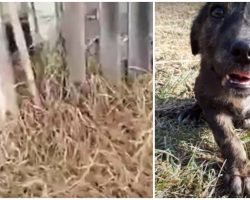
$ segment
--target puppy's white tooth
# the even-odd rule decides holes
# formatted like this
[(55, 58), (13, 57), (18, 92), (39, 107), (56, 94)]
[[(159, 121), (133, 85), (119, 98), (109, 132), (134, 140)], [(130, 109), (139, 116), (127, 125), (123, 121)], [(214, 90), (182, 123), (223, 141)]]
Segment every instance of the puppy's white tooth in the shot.
[(239, 82), (238, 81), (230, 80), (230, 82), (234, 84), (238, 84)]

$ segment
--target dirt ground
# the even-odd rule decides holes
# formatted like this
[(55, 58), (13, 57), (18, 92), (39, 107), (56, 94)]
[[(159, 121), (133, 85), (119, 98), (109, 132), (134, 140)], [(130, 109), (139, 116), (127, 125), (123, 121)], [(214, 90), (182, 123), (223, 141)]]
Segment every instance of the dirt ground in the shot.
[[(223, 187), (222, 175), (224, 172), (221, 168), (223, 164), (218, 148), (214, 141), (211, 131), (207, 127), (206, 123), (202, 122), (197, 126), (190, 124), (178, 123), (177, 118), (178, 114), (194, 102), (193, 85), (199, 69), (199, 62), (200, 56), (192, 56), (189, 40), (190, 29), (192, 21), (198, 10), (202, 5), (202, 3), (156, 3), (156, 68), (156, 90), (155, 94), (156, 104), (156, 117), (155, 121), (156, 133), (155, 140), (156, 156), (155, 160), (156, 166), (156, 174), (155, 178), (156, 184), (156, 197), (228, 197), (226, 191)], [(250, 141), (244, 133), (241, 137), (245, 142)]]

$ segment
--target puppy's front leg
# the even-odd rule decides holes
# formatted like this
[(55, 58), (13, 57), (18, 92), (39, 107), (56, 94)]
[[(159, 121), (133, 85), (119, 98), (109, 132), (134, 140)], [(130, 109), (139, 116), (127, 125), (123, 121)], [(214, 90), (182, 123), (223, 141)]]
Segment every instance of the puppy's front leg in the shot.
[(244, 187), (247, 194), (250, 195), (250, 180), (248, 177), (250, 170), (250, 168), (247, 166), (248, 160), (246, 153), (242, 144), (240, 140), (234, 133), (233, 128), (234, 130), (233, 123), (231, 117), (224, 113), (219, 112), (212, 108), (204, 108), (203, 111), (205, 118), (213, 132), (214, 137), (221, 151), (223, 157), (226, 161), (226, 168), (230, 182), (230, 188), (233, 193), (237, 195), (241, 194)]

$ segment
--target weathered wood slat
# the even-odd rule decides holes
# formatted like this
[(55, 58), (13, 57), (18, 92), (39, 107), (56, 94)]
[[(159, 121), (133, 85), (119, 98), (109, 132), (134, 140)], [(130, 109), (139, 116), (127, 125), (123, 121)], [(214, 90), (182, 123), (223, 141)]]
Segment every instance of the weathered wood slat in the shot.
[(63, 19), (63, 37), (65, 38), (66, 60), (69, 70), (69, 79), (70, 83), (78, 83), (84, 81), (86, 77), (85, 54), (85, 8), (86, 10), (85, 5), (84, 3), (65, 3), (64, 5), (65, 9)]
[(110, 81), (114, 83), (118, 83), (121, 81), (122, 77), (121, 54), (120, 42), (121, 38), (120, 25), (121, 20), (120, 9), (120, 4), (118, 3), (106, 3), (102, 2), (100, 8), (100, 25), (101, 23), (100, 32), (100, 60), (103, 76), (110, 80)]
[(151, 21), (153, 20), (152, 13), (152, 3), (148, 2), (139, 2), (141, 3), (135, 2), (130, 2), (129, 5), (129, 57), (128, 61), (129, 69), (129, 74), (132, 75), (137, 71), (146, 71), (151, 69), (151, 54), (150, 47), (151, 49), (150, 38), (150, 33), (152, 30), (152, 23)]
[(39, 98), (39, 93), (36, 86), (33, 72), (29, 56), (28, 51), (25, 40), (23, 32), (19, 19), (17, 11), (16, 3), (8, 3), (8, 9), (10, 17), (10, 20), (13, 27), (13, 31), (15, 36), (15, 40), (20, 54), (20, 58), (21, 64), (25, 72), (28, 84), (29, 89), (33, 97), (33, 99), (34, 103), (38, 106), (41, 106), (40, 97)]
[(0, 44), (1, 42), (0, 49), (0, 64), (1, 62), (0, 69), (0, 121), (4, 121), (6, 118), (6, 114), (10, 112), (12, 116), (17, 117), (19, 113), (19, 112), (17, 104), (17, 98), (14, 86), (14, 82), (13, 71), (9, 54), (7, 49), (6, 36), (5, 30), (3, 24), (1, 16), (0, 19)]
[[(100, 63), (103, 76), (115, 83), (120, 82), (126, 73), (133, 77), (138, 73), (152, 71), (152, 50), (153, 14), (153, 3), (147, 2), (132, 2), (128, 3), (124, 2), (117, 3), (105, 2), (100, 3), (96, 2), (86, 3), (63, 3), (57, 2), (52, 6), (55, 6), (54, 14), (56, 19), (56, 32), (62, 31), (67, 42), (65, 43), (66, 51), (66, 58), (69, 68), (71, 82), (80, 82), (85, 80), (86, 72), (87, 57), (95, 56), (96, 61)], [(37, 42), (36, 36), (39, 34), (39, 19), (37, 19), (34, 7), (34, 3), (31, 3), (31, 9), (35, 23), (34, 38)], [(16, 3), (20, 14), (27, 14), (28, 4), (26, 3)], [(0, 12), (6, 17), (6, 11), (1, 11), (7, 3), (0, 3)], [(54, 42), (59, 40), (55, 38), (50, 44)], [(56, 37), (60, 37), (60, 34), (56, 34)], [(86, 48), (87, 44), (89, 47), (87, 52)], [(44, 23), (41, 27), (46, 26)]]

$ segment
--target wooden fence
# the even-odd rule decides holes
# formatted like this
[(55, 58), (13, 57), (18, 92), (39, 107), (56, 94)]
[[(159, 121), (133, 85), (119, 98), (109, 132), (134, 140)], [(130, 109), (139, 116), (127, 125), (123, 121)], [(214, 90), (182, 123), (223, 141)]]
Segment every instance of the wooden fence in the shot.
[[(140, 3), (132, 2), (130, 3), (84, 3), (82, 10), (85, 10), (85, 14), (86, 18), (84, 26), (85, 32), (85, 44), (94, 44), (91, 42), (98, 40), (97, 53), (96, 51), (98, 61), (100, 64), (103, 75), (113, 82), (119, 82), (125, 74), (132, 76), (139, 72), (145, 72), (152, 69), (152, 42), (153, 20), (153, 7), (152, 3)], [(63, 5), (67, 8), (67, 3)], [(88, 59), (87, 55), (84, 59)]]
[[(116, 84), (128, 77), (134, 77), (137, 73), (152, 71), (152, 48), (153, 10), (152, 3), (139, 3), (135, 2), (125, 3), (109, 3), (105, 2), (101, 3), (58, 3), (51, 3), (54, 7), (54, 16), (55, 26), (58, 33), (56, 41), (62, 44), (65, 58), (69, 73), (69, 83), (74, 85), (74, 83), (82, 83), (85, 81), (89, 62), (90, 50), (94, 48), (95, 60), (95, 65), (100, 66), (100, 70), (104, 77)], [(42, 41), (41, 43), (50, 43), (50, 41), (44, 41), (45, 37), (42, 33), (43, 28), (39, 21), (36, 9), (37, 3), (29, 3), (25, 2), (19, 3), (7, 2), (9, 3), (0, 3), (0, 61), (1, 65), (0, 70), (0, 122), (8, 117), (10, 112), (12, 116), (18, 116), (19, 112), (14, 84), (14, 78), (13, 72), (14, 66), (20, 66), (25, 73), (26, 83), (34, 102), (38, 106), (42, 106), (33, 71), (30, 56), (33, 52), (33, 42)], [(19, 64), (14, 64), (11, 60), (16, 52), (19, 57)], [(31, 24), (34, 29), (29, 29)]]
[[(133, 76), (138, 73), (152, 71), (152, 42), (153, 20), (153, 2), (142, 3), (133, 2), (109, 3), (104, 2), (102, 3), (54, 3), (56, 21), (62, 26), (63, 37), (65, 38), (65, 46), (67, 53), (66, 58), (69, 68), (71, 81), (81, 81), (85, 79), (90, 49), (96, 54), (96, 60), (104, 77), (115, 83), (120, 81), (126, 76)], [(34, 24), (36, 35), (39, 30), (39, 25), (36, 14), (36, 3), (30, 3), (27, 7), (27, 3), (21, 3), (20, 10), (20, 14), (24, 13), (28, 6), (32, 12), (32, 16), (30, 22)]]

